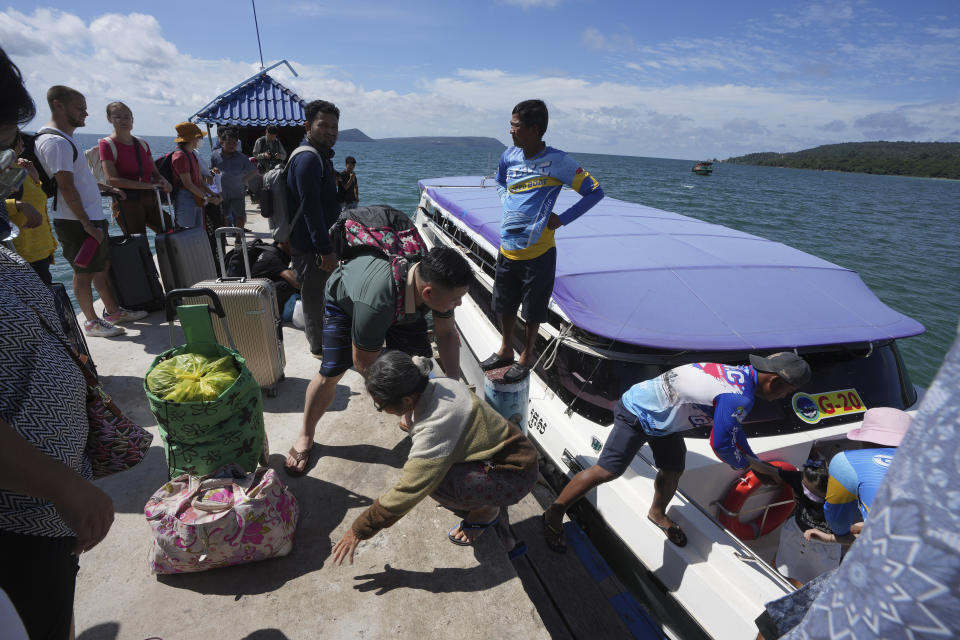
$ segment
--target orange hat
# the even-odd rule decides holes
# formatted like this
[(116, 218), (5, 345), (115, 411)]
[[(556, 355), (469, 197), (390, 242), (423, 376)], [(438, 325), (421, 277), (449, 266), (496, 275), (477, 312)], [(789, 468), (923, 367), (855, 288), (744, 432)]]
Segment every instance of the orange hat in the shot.
[(196, 124), (188, 121), (179, 123), (175, 127), (178, 136), (175, 140), (176, 143), (181, 143), (193, 141), (195, 139), (204, 137), (206, 133), (202, 131)]

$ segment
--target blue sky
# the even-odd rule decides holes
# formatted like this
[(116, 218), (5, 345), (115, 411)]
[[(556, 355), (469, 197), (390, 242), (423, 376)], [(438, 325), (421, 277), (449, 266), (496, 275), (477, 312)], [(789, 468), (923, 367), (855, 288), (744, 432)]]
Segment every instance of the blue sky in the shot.
[[(512, 106), (521, 99), (541, 96), (552, 110), (548, 143), (573, 151), (684, 158), (723, 157), (757, 151), (790, 151), (828, 143), (871, 139), (960, 141), (960, 2), (839, 1), (826, 3), (714, 2), (659, 3), (550, 0), (505, 0), (373, 2), (259, 1), (258, 12), (265, 63), (288, 58), (301, 77), (277, 69), (275, 77), (308, 100), (322, 96), (342, 108), (341, 128), (357, 127), (373, 137), (416, 135), (485, 135), (508, 141), (507, 124)], [(107, 131), (100, 112), (107, 101), (121, 98), (134, 108), (138, 133), (163, 135), (218, 94), (257, 71), (259, 60), (250, 4), (244, 0), (215, 3), (123, 3), (93, 1), (52, 3), (12, 2), (0, 15), (0, 42), (21, 67), (36, 98), (51, 84), (71, 84), (85, 93), (90, 107), (89, 132)]]

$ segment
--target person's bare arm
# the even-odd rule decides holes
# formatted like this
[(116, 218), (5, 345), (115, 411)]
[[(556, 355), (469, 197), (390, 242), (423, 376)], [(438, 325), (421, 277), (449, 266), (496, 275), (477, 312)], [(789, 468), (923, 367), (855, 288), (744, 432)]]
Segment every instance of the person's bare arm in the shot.
[(454, 379), (459, 379), (460, 373), (459, 358), (460, 342), (458, 337), (454, 317), (446, 318), (437, 317), (434, 313), (434, 330), (437, 342), (440, 359), (447, 377)]
[(116, 168), (115, 162), (111, 160), (102, 160), (101, 164), (109, 186), (121, 189), (145, 190), (153, 188), (153, 184), (128, 179), (120, 177)]
[(78, 536), (74, 554), (92, 549), (105, 537), (113, 522), (114, 512), (112, 500), (104, 492), (62, 463), (44, 454), (24, 439), (6, 421), (0, 420), (0, 488), (52, 502), (65, 522)]
[(379, 356), (382, 350), (372, 351), (368, 351), (358, 348), (354, 343), (352, 347), (354, 367), (361, 375), (365, 375), (366, 370)]
[(93, 225), (86, 212), (84, 211), (80, 195), (75, 186), (73, 173), (69, 171), (58, 171), (55, 175), (57, 186), (61, 196), (70, 209), (81, 223), (85, 232), (96, 239), (98, 243), (102, 243), (104, 239), (104, 234), (102, 230)]
[(289, 284), (295, 289), (299, 291), (301, 288), (301, 284), (297, 281), (295, 272), (290, 269), (286, 269), (280, 273), (280, 277)]

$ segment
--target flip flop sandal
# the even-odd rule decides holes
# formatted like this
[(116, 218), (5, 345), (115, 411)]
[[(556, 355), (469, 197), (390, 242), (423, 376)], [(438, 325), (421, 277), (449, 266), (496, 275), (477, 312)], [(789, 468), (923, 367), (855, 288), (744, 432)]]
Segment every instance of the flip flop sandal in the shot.
[(541, 515), (541, 520), (544, 527), (544, 538), (547, 545), (551, 550), (557, 553), (565, 553), (567, 549), (567, 545), (563, 528), (557, 529), (550, 525), (547, 521), (545, 515)]
[[(299, 451), (292, 447), (291, 448), (288, 453), (294, 459), (296, 466), (291, 467), (285, 464), (285, 470), (287, 474), (294, 477), (298, 477), (303, 475), (306, 473), (306, 469), (312, 446), (308, 450)], [(301, 462), (304, 463), (302, 470), (299, 466)]]
[(503, 376), (503, 381), (506, 383), (514, 383), (522, 380), (529, 375), (530, 367), (513, 363)]
[(684, 547), (687, 543), (687, 537), (679, 525), (675, 525), (667, 527), (661, 525), (648, 516), (647, 517), (648, 520), (664, 532), (668, 540), (675, 545), (679, 547)]
[(484, 371), (486, 371), (504, 367), (513, 363), (514, 359), (512, 356), (504, 358), (495, 353), (479, 363), (480, 368)]
[[(496, 525), (500, 519), (499, 515), (493, 520), (486, 523), (470, 523), (465, 520), (461, 520), (461, 522), (450, 529), (448, 533), (448, 539), (454, 544), (461, 546), (472, 546), (487, 529)], [(457, 529), (463, 530), (479, 530), (478, 534), (473, 541), (463, 541), (457, 538), (453, 535)]]

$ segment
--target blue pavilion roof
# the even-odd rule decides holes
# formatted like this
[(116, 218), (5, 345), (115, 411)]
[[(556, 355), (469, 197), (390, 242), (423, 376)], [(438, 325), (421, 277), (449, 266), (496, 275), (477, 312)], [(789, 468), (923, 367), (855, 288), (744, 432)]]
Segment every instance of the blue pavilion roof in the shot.
[(271, 67), (259, 72), (216, 98), (190, 117), (190, 121), (221, 125), (258, 126), (274, 125), (281, 126), (301, 126), (305, 119), (304, 102), (300, 97), (267, 74)]

